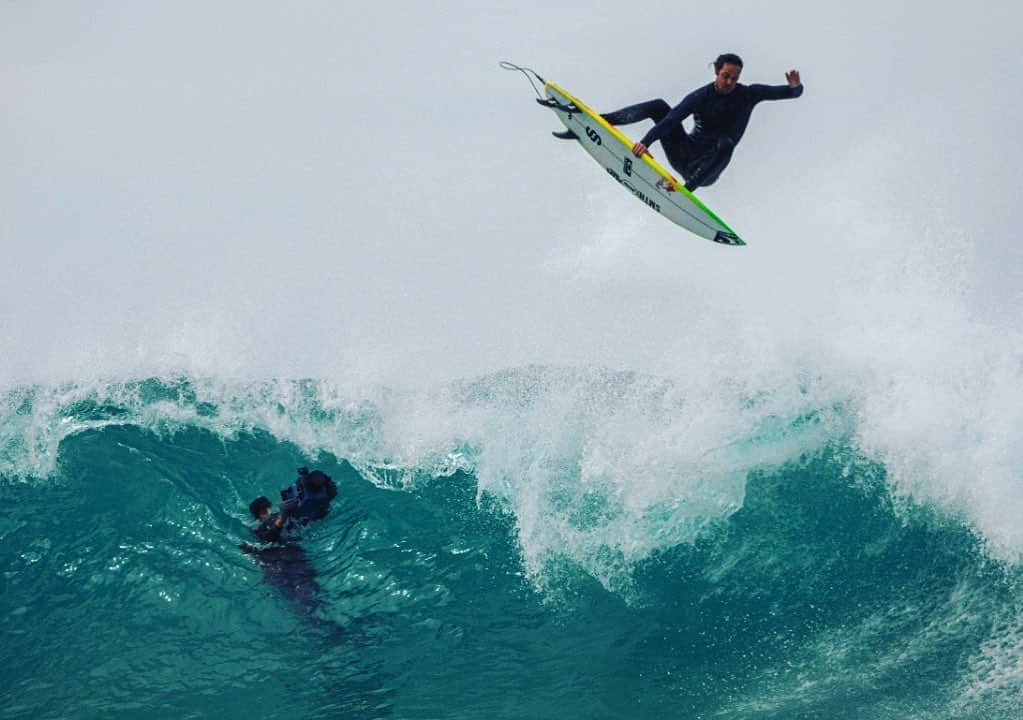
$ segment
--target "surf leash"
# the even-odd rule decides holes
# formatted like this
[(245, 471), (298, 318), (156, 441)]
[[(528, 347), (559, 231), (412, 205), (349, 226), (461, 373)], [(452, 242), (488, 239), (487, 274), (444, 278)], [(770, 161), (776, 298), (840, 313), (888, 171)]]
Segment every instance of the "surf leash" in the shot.
[(546, 81), (535, 71), (530, 68), (520, 66), (507, 61), (500, 61), (498, 66), (504, 69), (523, 73), (532, 86), (538, 98), (542, 100), (543, 96), (536, 84), (534, 79), (542, 85), (546, 85)]
[(564, 112), (571, 113), (578, 112), (580, 109), (572, 105), (565, 105), (550, 97), (544, 97), (537, 86), (535, 80), (546, 86), (546, 81), (534, 70), (506, 61), (500, 61), (499, 66), (504, 69), (514, 71), (522, 72), (529, 81), (537, 96), (536, 102), (541, 105), (548, 108), (555, 108)]

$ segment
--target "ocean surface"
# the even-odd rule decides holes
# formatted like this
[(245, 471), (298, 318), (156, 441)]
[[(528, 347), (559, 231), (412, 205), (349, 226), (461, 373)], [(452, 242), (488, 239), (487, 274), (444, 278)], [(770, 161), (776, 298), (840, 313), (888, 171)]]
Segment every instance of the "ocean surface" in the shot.
[[(806, 378), (787, 392), (753, 393), (748, 386), (700, 398), (680, 383), (636, 373), (589, 368), (530, 366), (410, 390), (369, 385), (356, 392), (319, 380), (238, 382), (183, 376), (12, 388), (0, 394), (0, 616), (3, 718), (736, 718), (1023, 718), (1023, 583), (1013, 544), (1015, 517), (1002, 525), (996, 506), (970, 495), (991, 491), (934, 463), (916, 463), (878, 445), (864, 427), (871, 410), (851, 397), (821, 403), (820, 379)], [(261, 555), (239, 549), (252, 539), (247, 504), (261, 493), (276, 499), (301, 465), (323, 469), (341, 490), (328, 517), (301, 530), (285, 553)]]

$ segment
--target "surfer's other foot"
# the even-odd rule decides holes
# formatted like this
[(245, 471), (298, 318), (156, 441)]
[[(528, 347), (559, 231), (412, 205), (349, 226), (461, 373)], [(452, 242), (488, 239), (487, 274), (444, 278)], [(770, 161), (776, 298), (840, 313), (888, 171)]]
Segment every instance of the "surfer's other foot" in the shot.
[(553, 136), (559, 139), (568, 140), (574, 140), (579, 138), (573, 131), (569, 130), (564, 131), (556, 131), (552, 132)]

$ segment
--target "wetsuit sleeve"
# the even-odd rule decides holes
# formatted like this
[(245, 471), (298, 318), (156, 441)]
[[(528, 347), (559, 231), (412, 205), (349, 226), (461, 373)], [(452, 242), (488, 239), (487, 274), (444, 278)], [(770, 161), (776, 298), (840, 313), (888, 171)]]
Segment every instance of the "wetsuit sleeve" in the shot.
[(279, 542), (283, 531), (283, 525), (279, 527), (275, 524), (279, 515), (275, 513), (265, 519), (253, 532), (261, 542)]
[(693, 113), (697, 105), (699, 89), (689, 94), (660, 121), (644, 135), (640, 142), (648, 147), (653, 143), (659, 140), (672, 129), (678, 127), (684, 119)]
[(803, 92), (803, 84), (793, 88), (787, 85), (778, 85), (774, 86), (759, 84), (748, 85), (749, 92), (756, 103), (765, 100), (775, 100), (792, 99), (800, 97)]

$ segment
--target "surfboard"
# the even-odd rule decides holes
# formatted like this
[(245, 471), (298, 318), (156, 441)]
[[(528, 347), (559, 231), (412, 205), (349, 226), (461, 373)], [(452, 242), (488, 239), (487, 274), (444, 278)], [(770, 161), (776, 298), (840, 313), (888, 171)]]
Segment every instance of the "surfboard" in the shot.
[(741, 246), (746, 244), (731, 228), (648, 154), (638, 158), (631, 151), (635, 143), (579, 99), (553, 82), (545, 81), (546, 101), (540, 102), (552, 110), (566, 127), (577, 135), (579, 143), (606, 171), (608, 175), (645, 205), (678, 225), (699, 236), (723, 245)]

